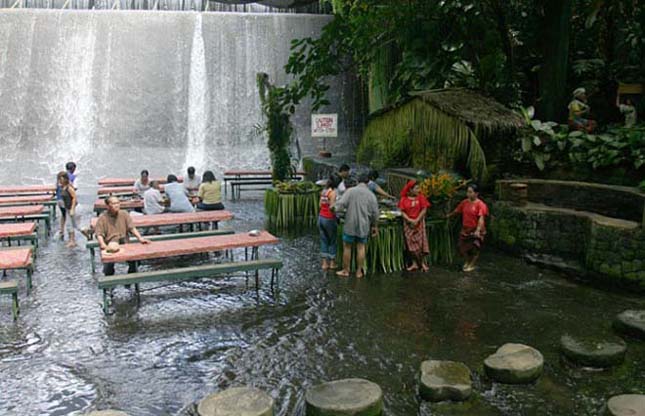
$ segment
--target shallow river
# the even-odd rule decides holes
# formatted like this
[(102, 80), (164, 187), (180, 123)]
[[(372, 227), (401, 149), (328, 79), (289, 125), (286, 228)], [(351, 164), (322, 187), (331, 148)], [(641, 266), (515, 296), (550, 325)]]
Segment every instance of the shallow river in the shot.
[[(432, 268), (428, 274), (375, 275), (363, 280), (341, 279), (318, 271), (317, 237), (311, 235), (283, 240), (278, 246), (261, 249), (260, 256), (282, 258), (286, 264), (280, 276), (280, 290), (273, 294), (265, 280), (257, 293), (241, 276), (167, 286), (144, 292), (138, 309), (124, 288), (117, 289), (115, 314), (104, 317), (95, 278), (90, 272), (88, 252), (82, 247), (70, 252), (55, 236), (42, 243), (37, 261), (33, 292), (28, 298), (21, 289), (21, 316), (16, 324), (11, 322), (9, 298), (0, 298), (0, 415), (57, 415), (80, 414), (93, 409), (118, 408), (133, 416), (194, 414), (193, 404), (208, 393), (231, 386), (249, 384), (265, 390), (276, 399), (277, 415), (302, 415), (304, 391), (309, 386), (325, 380), (349, 377), (363, 377), (378, 383), (384, 390), (387, 415), (597, 415), (608, 396), (628, 392), (645, 392), (645, 343), (629, 342), (626, 364), (612, 370), (596, 371), (572, 368), (558, 358), (558, 340), (563, 333), (609, 333), (613, 316), (626, 308), (645, 308), (644, 298), (606, 292), (570, 282), (562, 275), (524, 264), (521, 260), (487, 250), (478, 271), (466, 276), (457, 268)], [(421, 361), (431, 358), (463, 361), (474, 370), (477, 399), (469, 405), (427, 405), (418, 400), (416, 375)], [(545, 356), (545, 374), (534, 386), (506, 386), (492, 383), (480, 376), (483, 359), (505, 342), (522, 342), (538, 348)], [(262, 202), (244, 195), (245, 201), (226, 205), (237, 217), (228, 225), (239, 232), (262, 227)], [(95, 198), (87, 194), (82, 201), (83, 224), (90, 220), (89, 203)], [(160, 262), (146, 267), (161, 268), (169, 266)], [(184, 265), (197, 260), (182, 259)]]

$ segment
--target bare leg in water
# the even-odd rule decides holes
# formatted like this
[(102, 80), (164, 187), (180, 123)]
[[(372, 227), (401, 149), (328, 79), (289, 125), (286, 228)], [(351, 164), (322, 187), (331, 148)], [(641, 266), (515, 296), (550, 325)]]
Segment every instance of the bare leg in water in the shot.
[(365, 267), (366, 249), (366, 245), (362, 243), (357, 243), (357, 263), (356, 278), (360, 278), (364, 277), (365, 273)]
[(343, 269), (335, 273), (339, 276), (346, 277), (348, 277), (350, 272), (349, 272), (351, 260), (352, 245), (348, 243), (344, 242), (343, 243)]

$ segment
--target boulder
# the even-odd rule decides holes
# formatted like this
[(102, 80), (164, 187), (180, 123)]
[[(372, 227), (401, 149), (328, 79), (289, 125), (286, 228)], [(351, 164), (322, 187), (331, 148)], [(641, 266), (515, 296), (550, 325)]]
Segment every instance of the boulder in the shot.
[(543, 370), (544, 359), (541, 353), (537, 350), (529, 346), (521, 344), (509, 343), (499, 348), (496, 352), (485, 359), (484, 366), (487, 375), (492, 379), (499, 382), (510, 384), (520, 384), (529, 383), (539, 378)]
[(237, 387), (227, 389), (223, 391), (209, 395), (199, 402), (197, 410), (199, 416), (273, 416), (273, 410), (274, 402), (272, 398), (261, 390), (250, 387)]
[(623, 334), (642, 339), (645, 339), (645, 310), (626, 310), (616, 316), (613, 325), (614, 329)]
[(606, 410), (605, 414), (608, 416), (645, 416), (645, 395), (633, 394), (627, 394), (625, 395), (621, 395), (615, 396), (609, 399), (606, 405)]
[(308, 389), (305, 395), (306, 407), (306, 416), (380, 416), (383, 411), (383, 396), (381, 388), (376, 384), (364, 379), (344, 379), (324, 383)]
[(560, 343), (561, 351), (570, 361), (583, 366), (602, 368), (621, 364), (624, 360), (626, 351), (626, 344), (620, 338), (601, 339), (590, 337), (584, 337), (565, 335), (561, 337)]
[(464, 401), (468, 399), (472, 392), (472, 383), (470, 370), (466, 365), (458, 362), (431, 360), (422, 362), (420, 376), (419, 393), (423, 399), (434, 402), (447, 400), (460, 401)]

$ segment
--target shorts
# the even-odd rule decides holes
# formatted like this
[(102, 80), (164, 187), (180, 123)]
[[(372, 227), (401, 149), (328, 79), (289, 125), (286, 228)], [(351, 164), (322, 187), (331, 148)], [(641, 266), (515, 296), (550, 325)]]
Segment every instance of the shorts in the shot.
[(342, 239), (344, 243), (351, 244), (355, 243), (366, 244), (368, 241), (368, 237), (362, 237), (354, 236), (343, 233), (342, 235)]

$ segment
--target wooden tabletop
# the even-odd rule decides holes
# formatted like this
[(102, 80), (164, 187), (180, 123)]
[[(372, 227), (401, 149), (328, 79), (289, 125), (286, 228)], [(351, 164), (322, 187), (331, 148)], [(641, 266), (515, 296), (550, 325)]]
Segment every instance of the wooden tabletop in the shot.
[(4, 207), (0, 207), (0, 218), (13, 217), (41, 214), (44, 209), (44, 205), (30, 205), (28, 206), (20, 206)]
[[(129, 209), (144, 208), (144, 201), (141, 199), (132, 199), (130, 200), (124, 200), (120, 201), (120, 209)], [(107, 209), (107, 205), (104, 199), (97, 199), (94, 204), (94, 210), (103, 210)]]
[(24, 223), (14, 223), (0, 224), (0, 238), (3, 238), (19, 236), (26, 236), (30, 235), (34, 233), (36, 229), (36, 222), (26, 222)]
[(22, 186), (4, 186), (0, 187), (0, 194), (9, 194), (32, 193), (55, 193), (56, 189), (54, 185), (24, 185)]
[[(172, 225), (188, 224), (202, 222), (216, 222), (229, 220), (233, 218), (233, 214), (225, 210), (217, 211), (201, 211), (190, 213), (168, 213), (149, 215), (131, 215), (135, 227), (150, 227)], [(94, 229), (98, 218), (91, 218), (91, 228)]]
[(111, 254), (101, 253), (101, 261), (104, 263), (112, 263), (153, 259), (193, 254), (213, 252), (236, 248), (253, 247), (278, 243), (278, 238), (263, 230), (258, 236), (251, 236), (246, 233), (227, 235), (160, 241), (155, 241), (148, 244), (133, 243), (121, 245), (119, 252)]
[(18, 268), (22, 268), (26, 267), (30, 265), (32, 261), (32, 248), (19, 248), (21, 249), (3, 250), (0, 251), (0, 270), (5, 270)]
[[(126, 178), (103, 178), (98, 181), (98, 186), (108, 187), (129, 186), (133, 186), (138, 179)], [(166, 183), (167, 181), (165, 177), (160, 177), (158, 178), (149, 178), (150, 182), (155, 181), (155, 180), (161, 183)], [(183, 178), (178, 176), (178, 182), (183, 182)]]
[[(271, 176), (273, 171), (268, 170), (231, 170), (223, 172), (225, 176)], [(294, 174), (296, 175), (304, 175), (307, 173), (299, 171)]]
[(34, 203), (40, 203), (49, 202), (54, 200), (52, 195), (27, 195), (24, 196), (0, 197), (0, 205), (12, 204), (27, 203), (25, 204)]

